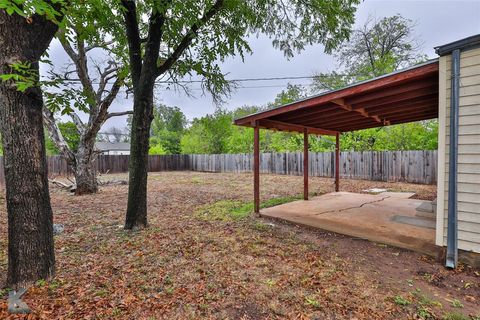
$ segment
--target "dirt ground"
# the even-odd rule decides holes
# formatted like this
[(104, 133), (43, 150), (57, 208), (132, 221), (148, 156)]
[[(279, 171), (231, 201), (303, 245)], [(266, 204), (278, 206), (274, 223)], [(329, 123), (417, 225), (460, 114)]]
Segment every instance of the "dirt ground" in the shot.
[[(200, 219), (195, 213), (201, 206), (223, 200), (251, 201), (252, 195), (252, 176), (248, 174), (221, 174), (189, 172), (150, 173), (149, 180), (149, 229), (138, 232), (125, 232), (122, 227), (125, 211), (128, 185), (104, 186), (97, 195), (75, 197), (60, 189), (51, 189), (55, 223), (65, 224), (65, 232), (55, 237), (57, 274), (52, 281), (40, 281), (28, 291), (24, 299), (35, 312), (32, 318), (55, 319), (480, 319), (480, 271), (463, 265), (456, 271), (448, 270), (431, 258), (412, 252), (349, 237), (251, 216), (245, 219), (226, 221)], [(299, 194), (303, 190), (302, 177), (262, 175), (262, 199)], [(435, 186), (345, 180), (341, 180), (341, 190), (354, 192), (373, 187), (385, 187), (393, 190), (414, 191), (420, 199), (434, 199)], [(7, 266), (7, 231), (4, 199), (0, 196), (0, 289), (0, 319), (8, 318), (5, 282)], [(310, 191), (318, 193), (333, 191), (332, 179), (312, 178)]]

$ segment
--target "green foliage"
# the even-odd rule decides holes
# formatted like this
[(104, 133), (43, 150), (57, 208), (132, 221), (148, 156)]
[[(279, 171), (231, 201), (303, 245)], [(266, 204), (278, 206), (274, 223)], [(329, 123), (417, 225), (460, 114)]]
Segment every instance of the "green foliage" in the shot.
[(397, 295), (397, 296), (394, 297), (394, 302), (398, 305), (404, 306), (412, 304), (410, 303), (412, 302), (402, 297)]
[[(80, 142), (80, 135), (76, 126), (73, 122), (70, 121), (66, 122), (61, 122), (57, 123), (58, 126), (63, 137), (67, 143), (68, 147), (74, 152), (78, 151), (78, 146)], [(45, 130), (45, 143), (47, 155), (55, 155), (60, 154), (55, 144)]]
[(452, 306), (456, 308), (463, 308), (464, 306), (458, 299), (454, 299), (452, 302)]
[(49, 1), (43, 0), (0, 0), (0, 8), (6, 11), (8, 15), (16, 14), (28, 19), (31, 15), (36, 14), (42, 16), (44, 16), (48, 19), (54, 22), (58, 23), (60, 22), (56, 19), (61, 16), (61, 14), (58, 9), (58, 6), (64, 4), (65, 0), (53, 0)]
[[(233, 119), (301, 99), (306, 96), (303, 88), (296, 86), (290, 86), (285, 90), (279, 93), (274, 101), (264, 107), (248, 106), (241, 107), (230, 112), (219, 109), (213, 114), (194, 120), (191, 127), (187, 129), (181, 140), (181, 149), (182, 153), (200, 154), (205, 153), (253, 153), (253, 129), (233, 125)], [(437, 150), (438, 122), (435, 120), (424, 121), (363, 130), (341, 134), (341, 149), (345, 151), (373, 151), (388, 150), (392, 151), (413, 150)], [(303, 150), (303, 135), (294, 133), (278, 132), (267, 130), (260, 130), (260, 146), (261, 152), (297, 152)], [(334, 137), (326, 136), (309, 136), (309, 149), (314, 152), (326, 152), (334, 150), (335, 141)]]
[[(202, 87), (213, 95), (214, 99), (218, 100), (230, 93), (234, 84), (226, 80), (220, 66), (223, 61), (231, 56), (244, 57), (252, 52), (248, 41), (252, 35), (264, 34), (270, 38), (274, 47), (282, 51), (288, 59), (312, 43), (323, 43), (326, 51), (330, 52), (350, 35), (358, 0), (319, 1), (287, 0), (283, 1), (271, 0), (255, 0), (251, 1), (235, 0), (177, 0), (160, 2), (143, 0), (136, 2), (136, 10), (134, 14), (137, 18), (140, 39), (147, 39), (151, 33), (151, 25), (161, 16), (162, 31), (160, 41), (162, 45), (157, 61), (145, 68), (159, 68), (159, 74), (166, 75), (164, 85), (168, 87), (178, 84), (184, 78), (199, 76), (203, 79)], [(129, 13), (133, 9), (124, 2), (124, 7), (119, 1), (108, 0), (108, 6), (119, 12)], [(126, 48), (126, 36), (115, 32), (114, 38)], [(111, 22), (119, 25), (123, 24), (122, 16), (118, 15)], [(148, 50), (141, 50), (142, 57), (149, 53)]]
[(80, 142), (80, 135), (76, 126), (73, 122), (69, 121), (67, 122), (61, 122), (57, 124), (62, 134), (70, 149), (74, 152), (78, 151), (78, 146)]
[(232, 133), (233, 127), (232, 123), (233, 121), (232, 114), (219, 108), (214, 113), (198, 119), (194, 119), (190, 128), (182, 138), (181, 143), (182, 153), (207, 153), (214, 154), (225, 153), (228, 149), (229, 138)]
[(162, 149), (165, 154), (177, 154), (181, 153), (181, 148), (180, 141), (187, 124), (186, 117), (178, 107), (171, 107), (164, 105), (159, 105), (154, 108), (154, 118), (152, 122), (150, 144), (152, 146), (159, 147), (158, 150)]
[(149, 155), (162, 155), (167, 154), (167, 153), (160, 144), (155, 144), (157, 145), (150, 146), (149, 151)]

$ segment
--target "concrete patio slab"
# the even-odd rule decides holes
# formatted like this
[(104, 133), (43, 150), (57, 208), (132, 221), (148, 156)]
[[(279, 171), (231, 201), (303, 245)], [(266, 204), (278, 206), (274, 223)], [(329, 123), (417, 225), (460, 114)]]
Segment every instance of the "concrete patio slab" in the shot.
[(295, 223), (347, 235), (408, 249), (435, 256), (439, 253), (439, 248), (434, 245), (435, 230), (426, 227), (400, 221), (394, 216), (402, 216), (415, 218), (416, 208), (424, 201), (381, 194), (375, 195), (344, 192), (337, 192), (322, 195), (307, 201), (297, 201), (261, 210), (260, 215), (269, 217), (281, 219)]
[(407, 199), (412, 197), (416, 194), (412, 192), (390, 192), (388, 191), (386, 192), (381, 193), (381, 195), (393, 197)]

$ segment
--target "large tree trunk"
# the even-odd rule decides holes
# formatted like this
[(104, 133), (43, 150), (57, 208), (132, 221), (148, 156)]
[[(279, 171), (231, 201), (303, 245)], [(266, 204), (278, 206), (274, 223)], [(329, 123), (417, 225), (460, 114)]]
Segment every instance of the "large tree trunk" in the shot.
[(132, 122), (131, 137), (131, 145), (129, 165), (129, 186), (128, 199), (125, 229), (134, 230), (145, 228), (148, 224), (147, 219), (147, 180), (150, 127), (153, 116), (153, 79), (149, 85), (139, 85), (139, 90), (134, 91), (134, 110)]
[(76, 184), (75, 195), (80, 195), (96, 193), (98, 189), (96, 174), (93, 161), (94, 154), (93, 153), (93, 143), (83, 144), (81, 143), (75, 155), (75, 161), (74, 172)]
[[(6, 200), (8, 215), (8, 284), (13, 287), (26, 286), (39, 279), (47, 279), (54, 275), (55, 263), (53, 233), (53, 217), (49, 195), (42, 115), (43, 102), (41, 89), (36, 86), (20, 93), (11, 81), (0, 83), (0, 127), (3, 141), (6, 190)], [(0, 74), (7, 74), (12, 72), (9, 65), (16, 62), (30, 62), (33, 75), (38, 77), (38, 61), (47, 48), (58, 27), (35, 14), (30, 21), (15, 14), (9, 17), (4, 10), (0, 10)]]

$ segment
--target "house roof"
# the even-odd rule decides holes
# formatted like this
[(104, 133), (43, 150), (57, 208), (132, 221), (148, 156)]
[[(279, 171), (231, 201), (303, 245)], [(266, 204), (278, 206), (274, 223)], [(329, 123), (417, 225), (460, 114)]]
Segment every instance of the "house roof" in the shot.
[(129, 151), (130, 149), (130, 143), (120, 142), (96, 142), (95, 144), (95, 148), (100, 150), (103, 151), (116, 151), (114, 150), (123, 151)]
[(305, 132), (322, 135), (334, 135), (338, 132), (344, 132), (429, 119), (438, 118), (438, 58), (415, 66), (351, 85), (340, 89), (326, 92), (269, 110), (249, 115), (235, 120), (236, 125), (251, 127), (258, 126), (262, 128), (284, 131)]
[(441, 46), (435, 47), (435, 50), (437, 54), (441, 56), (449, 54), (453, 51), (457, 49), (462, 50), (467, 50), (480, 47), (480, 34), (478, 34), (469, 37), (452, 42)]

